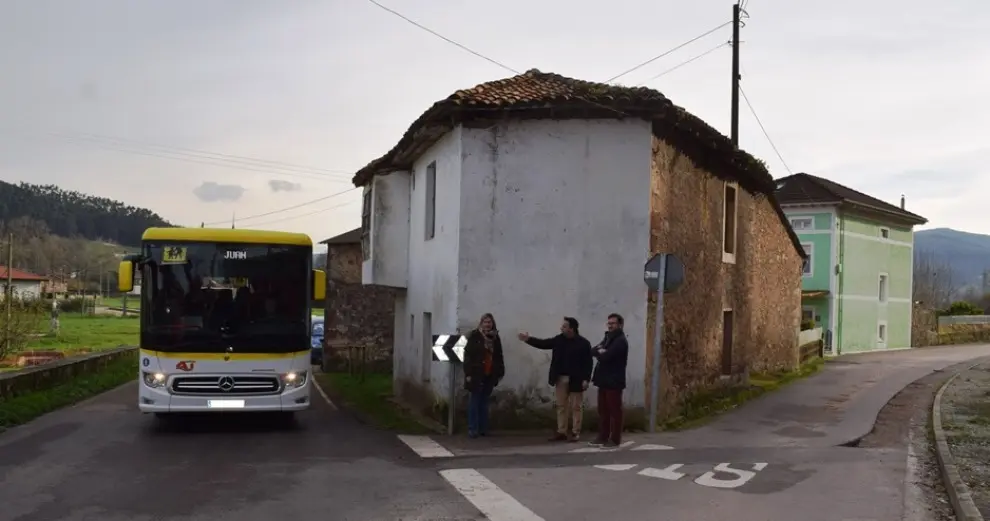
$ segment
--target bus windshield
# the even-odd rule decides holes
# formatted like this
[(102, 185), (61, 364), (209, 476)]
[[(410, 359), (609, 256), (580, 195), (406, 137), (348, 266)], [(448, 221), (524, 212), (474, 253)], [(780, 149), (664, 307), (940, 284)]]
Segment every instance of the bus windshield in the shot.
[(142, 278), (142, 347), (161, 351), (216, 352), (289, 352), (308, 349), (309, 345), (309, 286), (311, 263), (311, 248), (299, 246), (201, 243), (146, 243), (144, 247)]

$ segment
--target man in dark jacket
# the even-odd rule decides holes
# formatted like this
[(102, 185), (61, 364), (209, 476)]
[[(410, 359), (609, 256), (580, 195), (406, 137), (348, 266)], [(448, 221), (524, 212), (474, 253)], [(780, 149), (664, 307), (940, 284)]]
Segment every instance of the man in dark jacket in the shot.
[[(584, 392), (589, 386), (593, 365), (590, 342), (579, 334), (579, 323), (574, 317), (564, 317), (560, 328), (561, 334), (549, 339), (535, 338), (524, 332), (518, 335), (519, 339), (531, 346), (552, 352), (548, 381), (555, 389), (555, 402), (557, 418), (557, 429), (551, 441), (568, 441), (575, 442), (579, 440), (582, 423)], [(571, 429), (568, 433), (568, 416), (570, 416)]]
[(626, 369), (628, 358), (628, 343), (623, 331), (624, 320), (621, 315), (615, 313), (608, 315), (607, 332), (602, 342), (592, 350), (593, 356), (598, 359), (592, 380), (598, 391), (599, 435), (592, 444), (613, 447), (620, 445), (623, 426), (623, 415), (622, 396), (626, 383)]

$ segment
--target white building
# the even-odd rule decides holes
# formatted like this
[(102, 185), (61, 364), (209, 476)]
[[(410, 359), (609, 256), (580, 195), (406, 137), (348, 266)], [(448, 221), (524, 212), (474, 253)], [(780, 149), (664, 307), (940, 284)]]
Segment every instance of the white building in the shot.
[[(37, 299), (42, 293), (42, 285), (49, 278), (14, 268), (10, 272), (13, 294), (15, 298), (26, 299)], [(5, 291), (0, 291), (0, 300), (6, 295), (6, 288), (8, 273), (8, 268), (4, 266), (0, 266), (0, 283)]]
[[(507, 373), (498, 390), (531, 403), (545, 403), (553, 395), (546, 381), (550, 353), (529, 347), (515, 339), (520, 330), (539, 337), (555, 336), (564, 315), (578, 318), (582, 332), (594, 345), (602, 338), (608, 313), (622, 313), (630, 346), (626, 405), (644, 405), (645, 390), (647, 294), (642, 270), (651, 250), (651, 196), (655, 175), (656, 116), (680, 110), (654, 90), (616, 89), (632, 97), (606, 106), (574, 92), (594, 91), (602, 86), (534, 71), (458, 92), (427, 110), (389, 153), (358, 172), (354, 183), (365, 188), (362, 214), (363, 242), (362, 282), (404, 289), (395, 302), (394, 374), (397, 394), (406, 398), (446, 397), (449, 364), (431, 361), (432, 335), (470, 331), (484, 312), (494, 313), (503, 341)], [(689, 124), (728, 140), (688, 113)], [(794, 300), (794, 324), (788, 326), (787, 335), (795, 335), (800, 301)], [(796, 284), (800, 258), (787, 243), (796, 263), (791, 268)], [(628, 116), (633, 110), (650, 111), (649, 115)]]

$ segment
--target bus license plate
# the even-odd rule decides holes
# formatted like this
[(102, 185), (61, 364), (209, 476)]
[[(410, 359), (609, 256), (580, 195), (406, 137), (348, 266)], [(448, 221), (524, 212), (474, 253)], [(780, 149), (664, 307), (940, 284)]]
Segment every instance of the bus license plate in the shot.
[(245, 400), (208, 400), (208, 407), (214, 409), (241, 409), (245, 407)]

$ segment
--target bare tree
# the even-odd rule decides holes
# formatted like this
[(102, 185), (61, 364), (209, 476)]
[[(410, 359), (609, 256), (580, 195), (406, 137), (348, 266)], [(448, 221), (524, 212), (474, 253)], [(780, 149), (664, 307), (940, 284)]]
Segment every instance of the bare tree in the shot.
[(959, 288), (954, 281), (952, 266), (947, 259), (937, 257), (934, 252), (925, 251), (916, 253), (914, 262), (913, 281), (913, 301), (927, 307), (942, 309), (950, 305)]

